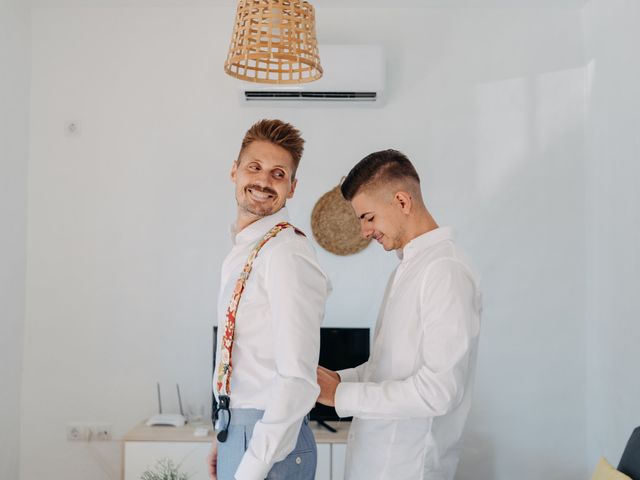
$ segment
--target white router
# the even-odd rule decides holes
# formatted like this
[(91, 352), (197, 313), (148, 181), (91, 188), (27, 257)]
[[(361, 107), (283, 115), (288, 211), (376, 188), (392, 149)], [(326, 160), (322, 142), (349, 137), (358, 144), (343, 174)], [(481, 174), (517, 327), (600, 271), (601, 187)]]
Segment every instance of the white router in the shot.
[(157, 389), (159, 413), (149, 418), (146, 423), (147, 426), (168, 426), (179, 427), (186, 424), (186, 419), (183, 412), (180, 390), (178, 384), (176, 384), (177, 393), (180, 411), (180, 414), (163, 414), (161, 401), (160, 386), (159, 382), (157, 382)]

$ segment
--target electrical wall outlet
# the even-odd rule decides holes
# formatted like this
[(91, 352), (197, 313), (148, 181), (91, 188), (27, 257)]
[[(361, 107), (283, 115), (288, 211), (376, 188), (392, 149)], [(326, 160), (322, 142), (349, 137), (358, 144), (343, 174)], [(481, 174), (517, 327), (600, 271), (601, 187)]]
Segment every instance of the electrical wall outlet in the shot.
[(66, 429), (67, 441), (110, 441), (112, 437), (112, 425), (107, 423), (68, 423)]
[(66, 435), (68, 441), (87, 441), (89, 437), (89, 432), (88, 428), (84, 425), (79, 423), (69, 423), (66, 428)]
[(107, 441), (111, 440), (112, 435), (111, 428), (111, 424), (95, 424), (90, 426), (91, 436), (91, 440), (100, 441)]

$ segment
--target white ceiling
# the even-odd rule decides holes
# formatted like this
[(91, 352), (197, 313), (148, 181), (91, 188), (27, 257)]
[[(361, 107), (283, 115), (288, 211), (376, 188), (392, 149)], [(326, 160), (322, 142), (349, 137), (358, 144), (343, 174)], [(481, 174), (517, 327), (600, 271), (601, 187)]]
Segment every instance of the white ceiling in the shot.
[[(479, 8), (496, 7), (519, 8), (546, 8), (550, 7), (565, 8), (582, 8), (589, 0), (310, 0), (316, 9), (325, 8), (364, 8), (368, 7), (385, 8), (428, 8), (445, 7), (459, 8), (464, 7)], [(235, 0), (29, 0), (32, 6), (85, 6), (89, 7), (128, 6), (217, 6), (235, 7)]]

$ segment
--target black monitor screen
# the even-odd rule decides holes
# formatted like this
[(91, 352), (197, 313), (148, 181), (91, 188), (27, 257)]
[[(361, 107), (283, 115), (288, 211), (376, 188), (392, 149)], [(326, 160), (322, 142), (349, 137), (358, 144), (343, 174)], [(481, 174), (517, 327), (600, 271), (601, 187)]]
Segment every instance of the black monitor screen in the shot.
[[(370, 328), (321, 328), (321, 340), (319, 360), (320, 365), (334, 371), (358, 366), (368, 360), (370, 351)], [(339, 418), (334, 408), (316, 404), (310, 413), (311, 420), (338, 420)], [(213, 328), (213, 357), (212, 374), (215, 374), (216, 362), (215, 357), (216, 353), (217, 327)], [(213, 397), (213, 410), (215, 410), (215, 397)]]
[[(369, 357), (370, 332), (368, 328), (321, 328), (321, 340), (319, 364), (331, 370), (338, 370), (355, 367), (367, 361)], [(339, 418), (334, 408), (316, 404), (310, 414), (312, 420), (338, 420)]]

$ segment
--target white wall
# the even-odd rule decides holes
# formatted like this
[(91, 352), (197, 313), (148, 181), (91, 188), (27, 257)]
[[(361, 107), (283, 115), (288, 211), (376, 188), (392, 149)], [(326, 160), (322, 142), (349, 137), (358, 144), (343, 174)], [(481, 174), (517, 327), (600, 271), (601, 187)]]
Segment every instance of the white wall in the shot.
[(23, 345), (25, 286), (26, 217), (28, 142), (29, 82), (29, 12), (21, 0), (0, 0), (0, 378), (2, 382), (0, 393), (0, 475), (3, 480), (17, 480), (19, 471), (20, 397)]
[[(25, 337), (22, 480), (46, 478), (85, 479), (118, 478), (118, 444), (70, 444), (63, 438), (67, 421), (112, 421), (116, 438), (155, 409), (154, 384), (159, 379), (165, 387), (165, 405), (174, 403), (171, 388), (179, 380), (189, 410), (207, 410), (210, 363), (210, 329), (214, 320), (219, 266), (228, 248), (227, 229), (235, 207), (227, 173), (246, 127), (261, 117), (280, 117), (300, 127), (308, 141), (297, 194), (290, 206), (294, 221), (308, 232), (311, 207), (363, 155), (389, 146), (403, 150), (418, 166), (431, 209), (442, 224), (453, 224), (484, 278), (485, 310), (475, 404), (458, 478), (476, 480), (585, 478), (585, 231), (583, 143), (584, 65), (580, 11), (552, 9), (318, 9), (321, 43), (382, 43), (388, 54), (388, 102), (382, 110), (350, 107), (293, 109), (243, 108), (236, 102), (235, 83), (221, 72), (234, 10), (223, 8), (38, 8), (33, 13), (33, 65), (28, 262), (28, 308)], [(320, 251), (320, 260), (331, 276), (336, 289), (328, 304), (327, 325), (372, 326), (387, 276), (396, 260), (373, 245), (359, 255), (341, 259)], [(78, 121), (79, 135), (67, 135), (64, 124)]]
[(640, 174), (640, 138), (637, 133), (640, 122), (640, 66), (635, 51), (640, 42), (640, 3), (630, 0), (592, 0), (584, 9), (586, 47), (590, 66), (589, 84), (590, 92), (588, 136), (589, 140), (588, 212), (592, 212), (589, 225), (589, 260), (588, 399), (588, 461), (592, 466), (602, 454), (617, 465), (631, 431), (640, 424), (640, 394), (638, 340), (640, 336), (640, 306), (637, 301), (640, 273), (640, 192), (637, 185)]

